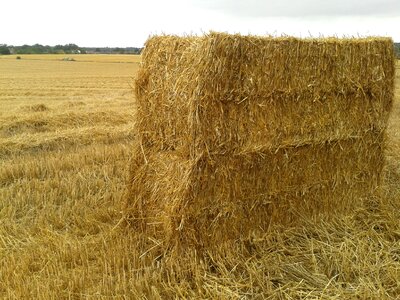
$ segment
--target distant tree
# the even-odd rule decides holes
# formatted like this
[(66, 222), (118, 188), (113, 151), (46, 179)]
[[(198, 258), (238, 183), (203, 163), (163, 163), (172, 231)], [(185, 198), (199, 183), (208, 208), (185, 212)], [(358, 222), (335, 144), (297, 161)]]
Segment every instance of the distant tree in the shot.
[(29, 45), (24, 45), (19, 47), (15, 47), (15, 50), (16, 54), (38, 54), (51, 53), (51, 47), (49, 46), (44, 46), (40, 44), (35, 44), (31, 46)]
[(116, 47), (118, 48), (114, 48), (113, 51), (114, 53), (123, 54), (125, 53), (125, 49), (123, 48)]
[(9, 50), (5, 50), (9, 55), (8, 51), (18, 55), (25, 54), (85, 54), (88, 52), (93, 53), (93, 52), (97, 53), (112, 54), (110, 53), (131, 54), (140, 54), (142, 48), (128, 47), (123, 48), (119, 47), (114, 48), (106, 47), (91, 47), (87, 48), (83, 47), (82, 48), (75, 44), (58, 45), (52, 46), (37, 44), (31, 45), (13, 46), (1, 45), (0, 46), (5, 46)]
[(58, 54), (63, 54), (65, 53), (62, 45), (57, 45), (53, 47), (53, 53)]
[(79, 45), (78, 47), (76, 44), (67, 44), (63, 46), (63, 49), (65, 53), (70, 53), (68, 54), (74, 53), (78, 53), (78, 51), (80, 51)]
[(7, 45), (5, 44), (0, 44), (0, 55), (10, 55), (11, 53)]

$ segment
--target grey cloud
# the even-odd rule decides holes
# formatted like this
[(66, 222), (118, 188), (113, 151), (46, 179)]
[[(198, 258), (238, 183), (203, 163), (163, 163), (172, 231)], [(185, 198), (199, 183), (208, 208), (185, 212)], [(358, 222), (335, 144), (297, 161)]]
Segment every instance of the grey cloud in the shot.
[(239, 1), (229, 0), (191, 0), (195, 5), (206, 9), (222, 11), (230, 14), (247, 17), (293, 17), (314, 16), (318, 17), (329, 16), (400, 16), (400, 0), (308, 0), (243, 0)]

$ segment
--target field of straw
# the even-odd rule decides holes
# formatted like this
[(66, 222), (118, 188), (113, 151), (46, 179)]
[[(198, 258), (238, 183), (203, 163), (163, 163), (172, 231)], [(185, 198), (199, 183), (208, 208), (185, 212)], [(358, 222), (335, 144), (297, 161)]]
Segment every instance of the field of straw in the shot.
[(0, 57), (0, 298), (11, 299), (232, 299), (399, 299), (400, 293), (400, 64), (397, 65), (395, 101), (388, 132), (387, 164), (385, 169), (384, 196), (380, 199), (374, 198), (353, 213), (324, 222), (310, 221), (300, 226), (288, 228), (274, 226), (262, 237), (246, 241), (245, 246), (250, 254), (244, 258), (233, 248), (223, 255), (210, 253), (200, 259), (195, 252), (188, 252), (179, 257), (160, 257), (156, 255), (157, 241), (144, 238), (142, 234), (126, 226), (123, 221), (122, 204), (127, 182), (129, 160), (134, 142), (135, 102), (132, 86), (140, 58), (133, 56), (82, 55), (75, 57), (75, 61), (62, 61), (64, 56), (23, 56), (17, 60), (14, 56)]

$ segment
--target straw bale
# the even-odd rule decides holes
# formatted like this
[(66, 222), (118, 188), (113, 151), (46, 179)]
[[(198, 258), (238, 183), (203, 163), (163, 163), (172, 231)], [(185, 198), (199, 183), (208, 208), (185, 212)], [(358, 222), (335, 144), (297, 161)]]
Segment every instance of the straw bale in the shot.
[(217, 242), (246, 238), (253, 232), (266, 230), (273, 221), (289, 224), (305, 216), (315, 217), (350, 210), (362, 203), (362, 199), (378, 193), (384, 160), (385, 131), (393, 100), (394, 58), (391, 38), (341, 39), (308, 39), (259, 37), (211, 33), (202, 37), (157, 36), (148, 39), (143, 56), (143, 64), (136, 81), (137, 115), (138, 138), (132, 160), (128, 195), (126, 203), (127, 211), (136, 225), (167, 245), (185, 245), (210, 246)]
[(371, 129), (384, 130), (392, 103), (394, 70), (392, 42), (389, 38), (343, 39), (319, 39), (267, 38), (213, 33), (204, 37), (181, 38), (168, 36), (154, 37), (146, 44), (142, 69), (146, 76), (139, 76), (137, 84), (139, 107), (143, 105), (143, 117), (148, 117), (151, 122), (145, 119), (139, 126), (139, 132), (143, 132), (144, 141), (160, 149), (181, 150), (185, 156), (192, 147), (199, 156), (203, 151), (218, 152), (225, 151), (243, 153), (279, 147), (336, 140), (360, 134)]

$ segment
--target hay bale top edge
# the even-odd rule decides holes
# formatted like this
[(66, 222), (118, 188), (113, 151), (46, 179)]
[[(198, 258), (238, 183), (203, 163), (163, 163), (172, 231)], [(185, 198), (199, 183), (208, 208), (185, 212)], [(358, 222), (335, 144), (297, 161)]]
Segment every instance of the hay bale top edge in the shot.
[(378, 36), (354, 37), (303, 37), (284, 36), (262, 35), (252, 35), (232, 34), (220, 32), (212, 32), (202, 35), (182, 35), (184, 36), (169, 34), (154, 35), (149, 37), (145, 43), (145, 46), (152, 43), (156, 43), (162, 41), (190, 42), (194, 42), (206, 39), (210, 39), (217, 38), (241, 40), (265, 41), (288, 42), (323, 43), (352, 43), (350, 44), (359, 43), (384, 42), (394, 43), (392, 37)]

